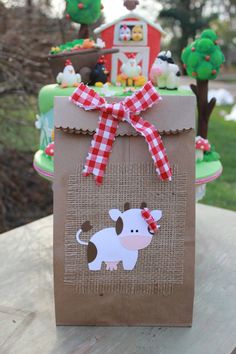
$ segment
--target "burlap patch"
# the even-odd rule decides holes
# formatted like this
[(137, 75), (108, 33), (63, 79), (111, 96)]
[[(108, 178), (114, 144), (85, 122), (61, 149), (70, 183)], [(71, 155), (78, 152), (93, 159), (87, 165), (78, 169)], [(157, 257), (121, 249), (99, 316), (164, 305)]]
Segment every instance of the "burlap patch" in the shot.
[[(65, 230), (65, 266), (64, 281), (67, 285), (74, 286), (76, 292), (83, 294), (102, 294), (107, 293), (128, 295), (129, 294), (152, 294), (171, 295), (174, 285), (183, 284), (184, 237), (186, 210), (187, 188), (187, 173), (178, 170), (177, 166), (173, 166), (173, 179), (172, 183), (160, 181), (157, 177), (152, 163), (144, 163), (142, 164), (109, 164), (105, 176), (103, 186), (97, 187), (92, 176), (86, 178), (81, 175), (82, 167), (80, 165), (75, 173), (69, 177), (67, 199), (67, 218)], [(117, 271), (106, 271), (104, 263), (101, 271), (89, 271), (87, 263), (87, 246), (82, 246), (76, 242), (76, 233), (84, 221), (89, 220), (94, 227), (89, 233), (83, 233), (81, 237), (84, 241), (88, 241), (94, 233), (106, 227), (114, 227), (115, 223), (110, 219), (108, 211), (113, 208), (117, 208), (122, 211), (126, 202), (130, 203), (131, 208), (139, 208), (142, 201), (146, 202), (149, 209), (160, 209), (164, 212), (160, 222), (161, 226), (158, 233), (147, 248), (140, 251), (137, 263), (133, 271), (124, 271), (120, 263)]]

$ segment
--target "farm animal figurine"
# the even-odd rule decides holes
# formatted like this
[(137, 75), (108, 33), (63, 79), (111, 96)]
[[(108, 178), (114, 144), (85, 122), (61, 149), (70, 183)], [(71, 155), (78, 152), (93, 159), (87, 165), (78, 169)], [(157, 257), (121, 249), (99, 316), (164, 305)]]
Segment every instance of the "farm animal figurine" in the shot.
[(121, 67), (121, 73), (117, 78), (117, 84), (119, 84), (125, 86), (134, 86), (132, 85), (138, 86), (142, 86), (146, 82), (146, 78), (145, 77), (141, 75), (141, 68), (137, 63), (134, 54), (130, 54), (126, 63), (124, 63)]
[(71, 87), (75, 86), (76, 88), (81, 81), (81, 76), (80, 74), (76, 74), (73, 66), (70, 60), (66, 60), (65, 65), (63, 72), (59, 73), (57, 76), (56, 80), (59, 85), (63, 88)]
[(87, 246), (87, 258), (89, 270), (94, 271), (101, 270), (102, 262), (105, 262), (106, 266), (106, 270), (117, 270), (118, 262), (122, 262), (124, 270), (133, 270), (138, 259), (138, 251), (145, 248), (150, 244), (155, 233), (158, 229), (157, 221), (161, 219), (162, 215), (162, 210), (157, 210), (149, 211), (146, 207), (146, 203), (142, 203), (140, 208), (134, 209), (130, 209), (129, 203), (125, 203), (124, 212), (122, 212), (118, 209), (111, 209), (109, 212), (111, 219), (116, 222), (115, 227), (106, 228), (96, 233), (91, 237), (89, 242), (85, 242), (80, 239), (82, 232), (89, 231), (92, 227), (89, 222), (85, 222), (78, 231), (76, 235), (76, 239), (79, 244)]
[(90, 80), (89, 85), (94, 85), (99, 82), (100, 83), (105, 84), (108, 80), (108, 76), (109, 72), (106, 70), (104, 56), (101, 56), (96, 65), (92, 71), (90, 76)]
[(143, 38), (143, 30), (142, 26), (138, 25), (137, 25), (133, 27), (132, 32), (132, 40), (135, 41), (141, 41)]
[(150, 77), (153, 84), (159, 88), (162, 89), (174, 90), (178, 89), (180, 73), (179, 67), (175, 64), (171, 56), (171, 52), (169, 51), (163, 51), (161, 52), (160, 52), (155, 61), (151, 69), (150, 73)]
[(128, 78), (132, 78), (132, 79), (140, 75), (141, 73), (141, 67), (138, 65), (137, 64), (134, 54), (130, 54), (129, 57), (128, 61), (121, 66), (121, 70), (122, 74)]
[(119, 34), (119, 39), (122, 41), (130, 41), (131, 37), (131, 30), (127, 25), (123, 25), (120, 27)]
[(129, 53), (127, 62), (122, 65), (121, 68), (121, 73), (117, 78), (117, 83), (118, 85), (129, 86), (143, 86), (146, 82), (147, 81), (145, 77), (141, 75), (141, 68), (137, 63), (136, 59), (135, 58), (135, 54), (130, 54)]

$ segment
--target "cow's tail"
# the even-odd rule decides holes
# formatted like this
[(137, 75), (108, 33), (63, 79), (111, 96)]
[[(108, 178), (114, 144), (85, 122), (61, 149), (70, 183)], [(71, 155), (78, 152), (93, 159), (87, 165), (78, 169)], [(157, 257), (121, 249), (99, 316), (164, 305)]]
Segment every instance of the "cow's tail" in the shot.
[(76, 235), (76, 239), (79, 244), (84, 245), (88, 245), (88, 242), (82, 241), (80, 238), (81, 232), (82, 234), (82, 229), (79, 229)]
[(80, 238), (81, 233), (84, 232), (90, 231), (92, 228), (92, 226), (91, 226), (89, 221), (84, 222), (81, 226), (81, 228), (77, 231), (76, 238), (77, 242), (82, 245), (86, 245), (87, 247), (88, 243), (89, 242), (82, 241)]

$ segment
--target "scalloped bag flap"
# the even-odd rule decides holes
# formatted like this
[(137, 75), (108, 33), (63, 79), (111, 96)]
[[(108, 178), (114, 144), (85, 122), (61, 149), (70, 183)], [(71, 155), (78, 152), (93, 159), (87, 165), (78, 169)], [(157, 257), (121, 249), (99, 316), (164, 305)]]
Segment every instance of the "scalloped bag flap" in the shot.
[[(170, 94), (162, 96), (162, 101), (159, 102), (145, 112), (142, 112), (141, 116), (146, 120), (154, 124), (161, 134), (174, 134), (195, 128), (195, 109), (196, 103), (195, 96), (192, 95), (184, 96)], [(55, 128), (67, 131), (84, 134), (92, 135), (95, 131), (98, 125), (99, 111), (95, 110), (91, 111), (87, 111), (74, 105), (74, 104), (69, 101), (68, 97), (55, 97)], [(118, 132), (117, 130), (117, 135), (122, 136), (136, 136), (137, 134), (135, 130), (126, 122), (120, 122)], [(108, 103), (113, 103), (121, 101), (124, 98), (106, 98)]]

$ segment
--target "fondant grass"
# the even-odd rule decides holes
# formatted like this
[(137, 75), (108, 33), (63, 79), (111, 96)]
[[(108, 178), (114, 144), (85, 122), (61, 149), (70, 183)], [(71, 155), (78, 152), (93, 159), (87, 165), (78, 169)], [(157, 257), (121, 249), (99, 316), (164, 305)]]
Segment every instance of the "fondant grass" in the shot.
[(213, 161), (211, 162), (203, 162), (197, 163), (196, 168), (196, 179), (204, 179), (209, 177), (213, 175), (216, 175), (218, 171), (222, 169), (221, 162), (219, 161)]
[(220, 154), (223, 167), (223, 173), (217, 180), (207, 185), (207, 194), (201, 202), (206, 204), (233, 210), (236, 210), (236, 122), (232, 121), (225, 121), (223, 118), (224, 112), (230, 112), (232, 107), (226, 106), (222, 106), (220, 107), (216, 107), (211, 118), (209, 128), (209, 139), (215, 146), (215, 150)]
[(34, 164), (45, 171), (47, 173), (53, 174), (54, 172), (54, 163), (50, 157), (46, 156), (43, 152), (43, 150), (38, 150), (35, 155), (34, 158)]
[[(55, 84), (51, 84), (53, 85), (48, 85), (43, 87), (40, 91), (39, 96), (39, 108), (41, 112), (42, 113), (46, 113), (53, 108), (54, 102), (54, 97), (57, 96), (67, 96), (71, 95), (74, 91), (76, 87), (62, 88)], [(191, 91), (183, 89), (178, 89), (180, 90), (158, 90), (161, 96), (162, 95), (179, 95), (186, 96), (193, 95)], [(113, 91), (115, 96), (119, 96), (122, 97), (124, 96), (123, 89), (122, 87), (111, 87), (110, 90)], [(100, 94), (101, 94), (101, 88), (99, 87), (93, 87), (94, 90)]]

